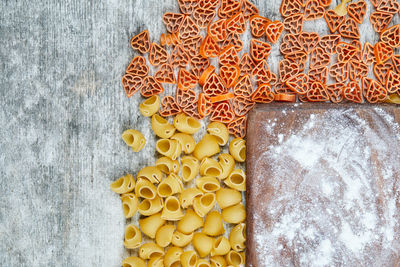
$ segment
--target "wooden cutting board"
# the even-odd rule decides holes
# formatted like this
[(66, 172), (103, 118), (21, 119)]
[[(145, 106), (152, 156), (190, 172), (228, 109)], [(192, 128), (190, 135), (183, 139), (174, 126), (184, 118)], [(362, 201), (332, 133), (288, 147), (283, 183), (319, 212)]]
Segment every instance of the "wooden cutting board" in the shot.
[(269, 104), (257, 106), (249, 115), (247, 130), (247, 266), (397, 266), (400, 261), (400, 107), (391, 105), (372, 106), (368, 105), (330, 104)]

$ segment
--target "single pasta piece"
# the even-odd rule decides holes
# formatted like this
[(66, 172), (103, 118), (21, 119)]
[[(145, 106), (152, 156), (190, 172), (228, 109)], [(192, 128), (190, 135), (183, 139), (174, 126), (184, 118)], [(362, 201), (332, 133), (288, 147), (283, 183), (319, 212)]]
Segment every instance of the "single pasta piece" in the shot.
[(161, 226), (165, 224), (165, 220), (161, 218), (161, 213), (157, 213), (157, 214), (152, 215), (143, 219), (139, 219), (139, 225), (142, 232), (143, 233), (153, 239), (155, 238), (156, 233)]
[(246, 189), (246, 176), (245, 172), (241, 169), (236, 169), (231, 172), (231, 173), (228, 177), (228, 178), (224, 180), (224, 183), (231, 188), (235, 189), (239, 191), (245, 191)]
[(207, 158), (203, 158), (200, 165), (200, 174), (205, 176), (209, 176), (218, 177), (221, 175), (222, 171), (221, 167), (218, 162), (215, 159), (206, 157)]
[(237, 162), (244, 162), (246, 158), (246, 149), (245, 140), (244, 140), (241, 138), (236, 138), (232, 140), (229, 145), (229, 151), (230, 153)]
[(237, 204), (241, 202), (242, 198), (242, 194), (238, 191), (233, 189), (227, 188), (222, 188), (216, 192), (216, 200), (218, 204), (221, 209), (225, 209), (226, 208)]
[(209, 267), (211, 266), (209, 262), (207, 260), (203, 259), (199, 259), (197, 262), (196, 267)]
[(204, 192), (208, 193), (211, 192), (215, 192), (219, 190), (220, 188), (220, 183), (217, 179), (217, 178), (210, 176), (203, 176), (203, 177), (196, 179), (196, 186), (201, 190)]
[(134, 193), (128, 193), (126, 194), (121, 195), (121, 198), (124, 216), (127, 218), (129, 218), (133, 217), (136, 213), (138, 209), (138, 200)]
[(163, 180), (162, 181), (158, 186), (157, 191), (158, 195), (162, 197), (166, 197), (171, 196), (178, 193), (181, 193), (183, 189), (183, 184), (179, 176), (173, 173), (171, 173), (168, 177)]
[(135, 182), (134, 177), (130, 174), (125, 174), (127, 175), (123, 176), (114, 182), (110, 185), (111, 190), (115, 192), (115, 193), (122, 194), (130, 192), (135, 188)]
[(210, 157), (220, 152), (220, 148), (216, 138), (215, 136), (209, 134), (205, 134), (203, 138), (197, 144), (194, 150), (193, 154), (197, 159), (201, 160), (206, 157)]
[(227, 128), (225, 125), (225, 124), (218, 122), (211, 122), (207, 127), (207, 132), (211, 135), (215, 136), (219, 145), (222, 146), (226, 145), (226, 144), (228, 141), (229, 137), (229, 133)]
[(198, 159), (192, 156), (185, 156), (181, 158), (182, 170), (182, 178), (184, 182), (188, 182), (192, 180), (196, 177), (199, 172), (200, 166)]
[(153, 183), (152, 183), (146, 179), (138, 179), (135, 188), (135, 192), (136, 196), (148, 199), (153, 199), (155, 198), (157, 194), (157, 190)]
[(135, 256), (130, 256), (132, 257), (125, 258), (122, 262), (122, 267), (145, 267), (147, 266), (145, 262), (145, 261), (140, 258)]
[(231, 250), (226, 256), (226, 260), (229, 265), (236, 266), (243, 266), (245, 262), (244, 258), (242, 254), (237, 252), (233, 250)]
[(218, 156), (219, 162), (219, 164), (221, 167), (222, 172), (221, 172), (220, 176), (216, 177), (219, 178), (221, 180), (227, 178), (229, 175), (233, 170), (235, 166), (235, 162), (234, 158), (229, 154), (223, 153)]
[(229, 207), (222, 210), (222, 214), (223, 220), (229, 223), (236, 224), (243, 222), (246, 218), (246, 211), (244, 206), (242, 203)]
[(143, 244), (139, 249), (138, 253), (140, 258), (144, 259), (145, 260), (149, 259), (153, 257), (157, 257), (165, 255), (164, 254), (164, 250), (159, 246), (153, 242), (148, 242), (150, 243)]
[(163, 258), (162, 256), (158, 257), (157, 257), (153, 256), (155, 257), (150, 258), (147, 264), (147, 267), (164, 267), (164, 263)]
[(183, 191), (180, 195), (179, 198), (182, 208), (188, 208), (188, 207), (193, 205), (193, 202), (195, 198), (203, 195), (203, 192), (197, 188), (188, 188), (184, 190)]
[(181, 154), (182, 148), (178, 141), (177, 140), (165, 139), (161, 139), (156, 142), (156, 149), (159, 153), (172, 159), (172, 160), (176, 160), (179, 156)]
[(186, 251), (182, 253), (180, 257), (182, 267), (195, 267), (198, 260), (198, 257), (195, 251)]
[(177, 115), (174, 120), (174, 125), (176, 129), (183, 133), (192, 134), (196, 133), (201, 127), (201, 125), (199, 121), (194, 118), (187, 116), (183, 113), (181, 113)]
[(178, 222), (177, 226), (177, 230), (183, 233), (184, 234), (189, 234), (200, 228), (204, 226), (203, 218), (199, 216), (191, 209), (187, 209), (185, 214), (183, 218)]
[(211, 266), (214, 267), (226, 267), (227, 265), (225, 258), (221, 256), (212, 256), (210, 259)]
[(183, 251), (181, 248), (177, 247), (170, 247), (166, 253), (165, 252), (164, 261), (164, 266), (167, 267), (179, 266), (180, 262), (180, 256), (182, 255)]
[(155, 239), (158, 246), (165, 248), (166, 247), (171, 243), (173, 234), (175, 230), (175, 226), (170, 224), (162, 226), (160, 229), (159, 228), (156, 234), (156, 239)]
[(193, 237), (193, 233), (187, 234), (182, 233), (178, 231), (175, 231), (173, 235), (171, 243), (175, 246), (180, 247), (184, 247), (186, 246), (192, 241)]
[(181, 219), (184, 215), (181, 209), (179, 201), (175, 196), (170, 196), (166, 198), (165, 203), (161, 216), (162, 219), (170, 221), (177, 221)]
[(153, 166), (149, 166), (142, 168), (137, 174), (136, 180), (142, 179), (146, 179), (152, 183), (159, 183), (161, 180), (163, 176), (162, 177), (162, 173), (157, 167)]
[(168, 174), (173, 173), (177, 174), (179, 172), (180, 166), (178, 160), (173, 160), (168, 157), (165, 157), (165, 156), (158, 159), (157, 160), (155, 164), (156, 167), (164, 173)]
[(122, 137), (123, 141), (129, 146), (131, 147), (134, 152), (138, 152), (145, 146), (146, 142), (146, 140), (142, 133), (136, 130), (132, 129), (128, 129), (123, 132)]
[(214, 240), (212, 249), (211, 254), (211, 256), (221, 256), (225, 255), (231, 250), (231, 246), (229, 241), (226, 237), (222, 236), (215, 239)]
[(139, 109), (142, 115), (146, 117), (149, 117), (155, 114), (159, 109), (161, 105), (161, 103), (160, 99), (158, 95), (154, 95), (144, 101), (139, 105)]
[(176, 140), (177, 140), (181, 146), (185, 154), (190, 154), (194, 151), (196, 144), (194, 139), (191, 135), (183, 133), (176, 133), (170, 138)]
[(194, 211), (201, 217), (203, 217), (214, 207), (216, 202), (216, 198), (214, 193), (205, 193), (204, 195), (197, 197), (194, 199), (193, 204)]
[(212, 211), (206, 216), (202, 232), (203, 233), (209, 236), (216, 236), (221, 235), (225, 233), (225, 229), (224, 228), (221, 214), (217, 211)]
[(142, 236), (140, 231), (138, 227), (132, 224), (129, 224), (125, 229), (125, 233), (124, 246), (129, 249), (135, 249), (139, 247), (142, 241)]
[(164, 203), (162, 198), (158, 196), (154, 197), (156, 198), (150, 199), (144, 199), (139, 205), (138, 210), (141, 215), (148, 216), (155, 214), (161, 211), (164, 206)]
[(204, 257), (210, 254), (213, 244), (213, 238), (210, 237), (205, 234), (201, 233), (195, 233), (193, 239), (193, 243), (192, 241), (193, 246), (200, 256), (200, 257)]
[(159, 115), (158, 114), (154, 114), (151, 119), (151, 127), (154, 133), (161, 138), (169, 138), (174, 134), (176, 129), (175, 128), (172, 124), (168, 123), (168, 121)]
[(242, 252), (245, 248), (245, 244), (246, 238), (245, 234), (246, 232), (246, 227), (245, 223), (241, 223), (237, 225), (231, 230), (231, 231), (229, 235), (229, 241), (232, 248), (234, 250), (238, 252)]

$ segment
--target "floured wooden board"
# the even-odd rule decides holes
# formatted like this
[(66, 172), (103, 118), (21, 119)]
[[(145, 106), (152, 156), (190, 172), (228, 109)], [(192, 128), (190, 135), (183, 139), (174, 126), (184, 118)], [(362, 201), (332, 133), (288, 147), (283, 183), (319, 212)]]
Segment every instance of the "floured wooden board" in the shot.
[(289, 105), (274, 104), (255, 107), (248, 119), (247, 156), (247, 266), (400, 266), (400, 109), (394, 106), (326, 105), (305, 104)]

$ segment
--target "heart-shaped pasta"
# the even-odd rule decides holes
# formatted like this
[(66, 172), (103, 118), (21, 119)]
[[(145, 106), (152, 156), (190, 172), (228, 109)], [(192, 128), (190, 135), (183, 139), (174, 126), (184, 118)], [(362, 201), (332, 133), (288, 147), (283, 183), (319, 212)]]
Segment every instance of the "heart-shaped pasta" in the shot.
[(110, 185), (111, 190), (115, 192), (115, 193), (122, 194), (130, 192), (135, 188), (135, 182), (134, 177), (130, 174), (126, 174), (126, 175), (121, 177), (114, 182)]

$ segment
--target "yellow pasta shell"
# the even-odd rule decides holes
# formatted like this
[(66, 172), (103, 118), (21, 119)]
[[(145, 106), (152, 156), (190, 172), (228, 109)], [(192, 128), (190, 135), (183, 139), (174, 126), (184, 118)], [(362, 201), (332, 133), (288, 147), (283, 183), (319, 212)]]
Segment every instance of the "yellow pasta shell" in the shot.
[(119, 194), (122, 194), (130, 192), (135, 188), (135, 181), (132, 175), (130, 174), (125, 174), (127, 175), (123, 176), (114, 182), (110, 185), (111, 190)]
[(193, 134), (197, 132), (201, 127), (201, 125), (199, 121), (191, 117), (187, 116), (183, 113), (179, 113), (174, 119), (174, 125), (176, 129), (177, 129), (181, 132), (189, 134)]
[(135, 188), (135, 192), (136, 196), (148, 199), (153, 199), (155, 198), (157, 194), (157, 190), (155, 186), (149, 180), (145, 179), (138, 179)]
[(161, 180), (163, 176), (162, 177), (162, 173), (157, 167), (153, 166), (148, 166), (143, 168), (138, 172), (137, 176), (137, 180), (142, 179), (146, 179), (150, 181), (152, 183), (159, 183)]
[(202, 194), (204, 193), (197, 188), (188, 188), (184, 190), (183, 191), (180, 195), (179, 198), (182, 208), (188, 208), (188, 207), (193, 205), (193, 202), (196, 197), (204, 195)]
[(153, 242), (149, 242), (149, 243), (144, 244), (140, 247), (138, 251), (139, 257), (146, 260), (151, 258), (154, 257), (159, 257), (164, 255), (164, 250), (159, 246)]
[(205, 176), (209, 176), (218, 177), (221, 175), (222, 171), (221, 167), (218, 162), (214, 159), (206, 157), (201, 161), (200, 168), (200, 174)]
[(197, 262), (196, 267), (209, 267), (211, 266), (209, 262), (207, 260), (203, 259), (199, 259)]
[(182, 267), (196, 267), (196, 262), (197, 264), (198, 257), (195, 251), (186, 251), (182, 253), (180, 257), (181, 261)]
[(219, 190), (220, 188), (220, 183), (218, 179), (214, 177), (208, 176), (204, 176), (197, 179), (196, 180), (196, 186), (201, 190), (204, 192), (215, 192)]
[(138, 152), (145, 146), (146, 142), (145, 138), (142, 133), (136, 130), (132, 129), (127, 129), (129, 130), (124, 131), (122, 135), (122, 138), (125, 143), (132, 148), (134, 152)]
[(195, 140), (194, 139), (191, 135), (183, 133), (176, 133), (170, 138), (178, 141), (182, 148), (182, 152), (183, 150), (185, 154), (189, 154), (193, 152), (195, 148), (196, 144)]
[(192, 156), (185, 156), (181, 158), (182, 168), (182, 178), (184, 182), (188, 182), (194, 179), (197, 175), (199, 171), (200, 167), (199, 161), (194, 157)]
[(192, 242), (193, 246), (200, 256), (200, 257), (204, 257), (207, 256), (211, 252), (213, 244), (213, 239), (210, 237), (202, 233), (195, 233)]
[(211, 122), (207, 127), (207, 132), (212, 135), (216, 137), (217, 141), (220, 146), (225, 146), (229, 139), (229, 133), (227, 128), (223, 123), (217, 122)]
[(205, 134), (203, 138), (198, 142), (193, 152), (193, 157), (194, 155), (197, 159), (201, 160), (206, 157), (210, 157), (220, 152), (220, 148), (216, 138), (215, 136), (209, 134)]
[(138, 257), (134, 256), (126, 258), (122, 262), (122, 267), (146, 267), (146, 264), (144, 260)]
[(164, 267), (164, 262), (163, 257), (152, 257), (148, 262), (147, 267)]
[(178, 160), (173, 160), (165, 156), (158, 159), (157, 160), (155, 164), (156, 167), (163, 172), (167, 174), (173, 173), (177, 174), (179, 172), (180, 166)]
[(161, 213), (158, 213), (139, 220), (139, 225), (142, 232), (143, 233), (153, 239), (155, 238), (156, 233), (161, 226), (165, 224), (165, 220), (161, 218)]
[(146, 117), (149, 117), (155, 114), (159, 110), (161, 103), (160, 99), (158, 95), (154, 95), (149, 98), (148, 98), (139, 105), (139, 109), (142, 115)]
[(129, 249), (134, 249), (139, 247), (141, 243), (142, 239), (142, 236), (140, 231), (138, 227), (132, 224), (129, 224), (125, 229), (125, 233), (124, 246)]
[(226, 208), (237, 204), (241, 202), (242, 198), (242, 194), (238, 191), (233, 189), (227, 188), (222, 188), (216, 192), (216, 200), (218, 204), (221, 209), (225, 209)]
[(124, 216), (127, 218), (130, 218), (134, 216), (138, 209), (138, 205), (139, 205), (137, 197), (132, 193), (129, 193), (121, 195), (121, 199), (122, 203)]
[(156, 236), (156, 243), (161, 247), (167, 247), (171, 242), (173, 234), (175, 230), (175, 226), (173, 225), (164, 225), (157, 231)]
[(226, 260), (229, 265), (236, 266), (240, 266), (244, 265), (245, 261), (243, 255), (233, 250), (231, 250), (226, 256)]
[(221, 171), (222, 169), (221, 175), (217, 178), (221, 179), (224, 179), (228, 177), (229, 175), (233, 170), (235, 166), (235, 161), (233, 157), (229, 154), (223, 153), (218, 156), (219, 162), (220, 167), (221, 165)]
[(193, 233), (187, 234), (182, 233), (178, 231), (175, 231), (173, 235), (171, 243), (175, 246), (180, 247), (184, 247), (186, 246), (192, 241), (193, 237)]
[(232, 140), (229, 145), (229, 151), (230, 153), (237, 162), (244, 162), (246, 158), (246, 147), (245, 140), (244, 140), (241, 138), (236, 138)]
[(226, 237), (222, 236), (215, 239), (214, 240), (213, 247), (211, 252), (211, 256), (218, 256), (225, 255), (231, 250), (231, 246), (229, 241)]
[(152, 215), (161, 211), (164, 205), (163, 200), (161, 197), (157, 196), (155, 198), (151, 199), (144, 199), (139, 205), (138, 210), (141, 215), (148, 216)]
[(224, 183), (229, 187), (235, 189), (239, 191), (245, 191), (246, 189), (246, 175), (244, 171), (240, 169), (236, 169), (231, 172), (231, 173), (228, 177), (228, 178), (224, 180)]
[(211, 267), (225, 267), (227, 266), (225, 258), (221, 256), (214, 256), (210, 258), (210, 261)]
[(245, 223), (241, 223), (237, 225), (231, 230), (231, 231), (229, 235), (229, 241), (233, 250), (240, 252), (244, 250), (245, 249), (245, 245), (246, 237), (245, 238), (246, 227)]
[(176, 140), (165, 139), (161, 139), (156, 142), (156, 149), (161, 155), (166, 156), (172, 159), (172, 160), (176, 160), (179, 156), (181, 154), (182, 148), (178, 141)]
[(222, 214), (223, 220), (229, 223), (236, 224), (243, 222), (246, 218), (246, 211), (244, 205), (240, 203), (230, 207), (226, 208), (222, 210)]
[(164, 263), (165, 267), (179, 266), (180, 261), (180, 257), (183, 252), (183, 251), (181, 248), (177, 247), (170, 247), (166, 253), (165, 254), (164, 259)]
[(161, 138), (169, 138), (174, 134), (176, 129), (175, 128), (172, 124), (168, 123), (168, 121), (159, 115), (158, 114), (154, 114), (151, 119), (151, 127), (154, 133)]
[(217, 236), (221, 235), (225, 233), (225, 231), (221, 214), (217, 211), (212, 211), (207, 214), (202, 231), (205, 234), (209, 236)]
[(200, 228), (204, 225), (203, 218), (199, 216), (191, 209), (187, 209), (185, 214), (183, 218), (178, 222), (177, 226), (177, 230), (185, 234), (189, 234)]
[(175, 196), (170, 196), (166, 198), (164, 207), (162, 211), (161, 218), (165, 220), (172, 221), (176, 221), (181, 219), (184, 215), (181, 209), (179, 201)]
[(194, 199), (193, 204), (194, 211), (201, 217), (204, 217), (214, 206), (216, 202), (216, 198), (214, 193), (205, 193), (204, 195), (197, 197)]

